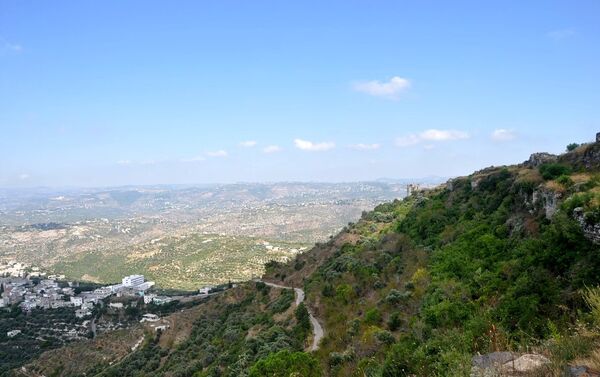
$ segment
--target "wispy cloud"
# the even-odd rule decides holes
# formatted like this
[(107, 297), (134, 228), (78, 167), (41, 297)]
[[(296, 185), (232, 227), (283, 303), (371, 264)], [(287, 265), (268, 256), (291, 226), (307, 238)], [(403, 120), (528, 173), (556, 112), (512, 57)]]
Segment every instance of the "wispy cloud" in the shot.
[(411, 134), (409, 135), (408, 135), (396, 138), (395, 143), (397, 146), (402, 147), (411, 146), (419, 143), (423, 140), (417, 135), (415, 134)]
[(16, 54), (21, 53), (23, 50), (23, 46), (17, 43), (10, 42), (0, 37), (0, 52), (7, 52)]
[(517, 136), (516, 132), (514, 130), (504, 129), (497, 129), (492, 132), (491, 136), (492, 140), (497, 141), (507, 141), (514, 140)]
[(270, 145), (263, 148), (263, 152), (267, 154), (277, 153), (278, 152), (282, 151), (282, 149), (280, 146), (274, 145)]
[(314, 143), (310, 141), (299, 139), (295, 139), (294, 144), (298, 149), (306, 151), (326, 151), (335, 148), (335, 143), (331, 142), (324, 142)]
[(572, 37), (576, 35), (576, 31), (572, 28), (567, 28), (563, 29), (560, 29), (551, 31), (547, 33), (547, 36), (551, 39), (558, 41), (564, 40)]
[(223, 150), (219, 150), (215, 151), (210, 151), (206, 152), (206, 155), (210, 157), (216, 157), (214, 158), (223, 157), (227, 157), (228, 155), (227, 151)]
[(253, 140), (249, 140), (247, 141), (243, 141), (239, 143), (239, 146), (249, 148), (253, 147), (257, 145), (257, 142)]
[(121, 160), (117, 161), (117, 164), (122, 165), (128, 165), (132, 164), (132, 161), (130, 160)]
[(30, 175), (25, 173), (23, 173), (18, 176), (18, 178), (21, 180), (26, 180), (30, 178)]
[(349, 148), (357, 150), (366, 151), (375, 150), (380, 148), (380, 144), (375, 143), (371, 144), (358, 143), (358, 144), (349, 145)]
[(202, 156), (196, 156), (194, 157), (188, 158), (184, 158), (180, 160), (181, 162), (188, 163), (197, 162), (201, 162), (206, 160), (206, 158)]
[(373, 96), (381, 97), (391, 99), (398, 99), (400, 95), (411, 87), (411, 83), (408, 79), (397, 76), (393, 76), (388, 82), (382, 82), (377, 80), (358, 82), (353, 85), (354, 90), (360, 92)]
[[(467, 139), (471, 136), (467, 132), (456, 130), (449, 130), (429, 129), (417, 134), (411, 134), (396, 138), (395, 144), (400, 147), (405, 147), (415, 145), (424, 142), (439, 142), (457, 140)], [(428, 145), (429, 148), (432, 148), (432, 145)]]

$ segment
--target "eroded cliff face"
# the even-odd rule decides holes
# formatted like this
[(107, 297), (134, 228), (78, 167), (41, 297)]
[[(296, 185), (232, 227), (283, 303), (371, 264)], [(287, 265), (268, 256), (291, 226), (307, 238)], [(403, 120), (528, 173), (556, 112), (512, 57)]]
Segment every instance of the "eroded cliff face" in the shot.
[(584, 209), (580, 207), (573, 209), (573, 216), (579, 223), (584, 233), (585, 237), (591, 241), (596, 244), (600, 244), (600, 223), (590, 223), (586, 218), (584, 213)]
[(542, 186), (541, 185), (538, 189), (533, 192), (532, 197), (532, 203), (534, 207), (537, 207), (544, 211), (545, 216), (548, 220), (552, 218), (559, 208), (562, 197), (562, 193), (553, 191)]

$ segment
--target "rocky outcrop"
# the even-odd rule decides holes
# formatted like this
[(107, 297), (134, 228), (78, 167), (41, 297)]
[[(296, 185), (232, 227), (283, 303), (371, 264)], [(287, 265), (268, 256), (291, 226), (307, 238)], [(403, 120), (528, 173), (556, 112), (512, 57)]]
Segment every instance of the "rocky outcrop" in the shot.
[(551, 163), (556, 162), (558, 161), (558, 157), (559, 156), (548, 153), (543, 152), (539, 153), (533, 153), (528, 160), (524, 164), (530, 167), (534, 167), (534, 168), (546, 163)]
[(584, 145), (571, 152), (561, 155), (558, 162), (572, 166), (574, 170), (596, 170), (600, 169), (600, 142), (597, 142)]
[(578, 207), (573, 210), (573, 216), (579, 223), (581, 227), (585, 237), (591, 241), (596, 244), (600, 244), (600, 223), (591, 224), (587, 222), (585, 216), (583, 207)]
[(585, 366), (570, 366), (568, 370), (568, 374), (567, 375), (571, 377), (600, 377), (600, 373), (599, 371), (595, 371)]
[[(512, 352), (495, 352), (483, 355), (477, 355), (472, 358), (472, 367), (470, 377), (512, 377), (532, 375), (537, 376), (545, 375), (546, 370), (543, 370), (551, 364), (550, 360), (542, 355), (533, 353), (525, 354), (520, 354)], [(595, 370), (583, 365), (568, 365), (561, 375), (572, 377), (600, 377), (600, 371)]]
[(545, 188), (544, 187), (540, 187), (533, 192), (532, 197), (532, 203), (534, 207), (541, 207), (543, 210), (547, 219), (551, 219), (559, 208), (560, 199), (562, 198), (562, 194)]
[(551, 219), (558, 210), (560, 206), (560, 202), (563, 196), (562, 193), (551, 190), (542, 185), (540, 185), (530, 194), (523, 190), (520, 191), (518, 195), (521, 198), (523, 207), (532, 215), (542, 211), (547, 219)]
[(472, 358), (472, 362), (471, 377), (506, 377), (519, 376), (539, 370), (550, 363), (550, 360), (544, 356), (537, 354), (524, 354), (520, 355), (512, 352), (494, 352), (486, 355), (477, 355)]

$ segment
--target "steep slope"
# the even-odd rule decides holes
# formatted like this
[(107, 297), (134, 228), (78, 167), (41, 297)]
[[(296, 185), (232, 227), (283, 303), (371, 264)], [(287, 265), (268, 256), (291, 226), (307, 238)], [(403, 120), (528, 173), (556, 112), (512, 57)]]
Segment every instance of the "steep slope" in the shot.
[(484, 169), (470, 176), (454, 179), (438, 189), (416, 194), (404, 201), (379, 206), (326, 245), (319, 245), (289, 265), (269, 264), (266, 278), (288, 284), (304, 284), (310, 306), (324, 325), (326, 336), (316, 354), (326, 375), (388, 376), (403, 375), (470, 375), (472, 354), (503, 350), (521, 350), (534, 348), (548, 355), (554, 363), (545, 373), (561, 373), (565, 364), (577, 356), (588, 355), (597, 345), (597, 335), (582, 295), (586, 286), (597, 286), (600, 281), (600, 248), (596, 241), (600, 210), (599, 143), (581, 147), (573, 152), (541, 161), (536, 156), (522, 165)]
[[(418, 192), (404, 200), (383, 204), (364, 214), (356, 224), (349, 224), (342, 232), (286, 264), (270, 262), (262, 280), (280, 286), (302, 288), (306, 295), (306, 305), (322, 326), (325, 334), (316, 351), (309, 353), (312, 340), (309, 312), (302, 303), (295, 307), (293, 291), (255, 282), (244, 283), (198, 309), (188, 335), (176, 342), (165, 341), (174, 335), (148, 336), (146, 343), (115, 366), (93, 366), (103, 376), (382, 376), (470, 376), (474, 355), (500, 351), (512, 361), (523, 352), (535, 353), (519, 360), (550, 360), (529, 375), (560, 376), (569, 374), (569, 364), (600, 368), (600, 262), (600, 144), (594, 142), (560, 156), (537, 154), (521, 165), (487, 168), (466, 177), (456, 178), (435, 189)], [(55, 375), (69, 375), (57, 369)]]

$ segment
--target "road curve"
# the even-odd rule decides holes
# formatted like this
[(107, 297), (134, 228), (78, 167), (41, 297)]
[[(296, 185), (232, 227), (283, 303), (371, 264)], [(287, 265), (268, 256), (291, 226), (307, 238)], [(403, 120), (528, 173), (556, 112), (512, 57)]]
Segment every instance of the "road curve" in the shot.
[[(322, 327), (318, 321), (313, 315), (311, 311), (307, 306), (309, 317), (313, 330), (313, 341), (310, 350), (314, 351), (318, 349), (319, 343), (323, 336), (324, 336), (324, 332)], [(264, 281), (261, 281), (269, 286), (284, 289), (293, 289), (295, 293), (295, 305), (297, 306), (305, 300), (305, 293), (301, 288), (284, 286)]]

